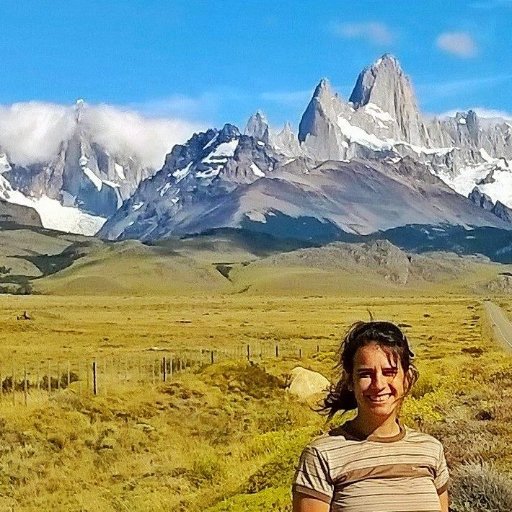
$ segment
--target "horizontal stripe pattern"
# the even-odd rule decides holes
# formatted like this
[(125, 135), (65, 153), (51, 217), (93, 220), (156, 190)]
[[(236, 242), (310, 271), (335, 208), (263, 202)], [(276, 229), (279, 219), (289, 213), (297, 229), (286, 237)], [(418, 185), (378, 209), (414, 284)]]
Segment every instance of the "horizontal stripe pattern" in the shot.
[(402, 433), (389, 443), (389, 439), (383, 442), (374, 437), (363, 440), (355, 439), (340, 429), (318, 438), (305, 448), (301, 456), (294, 480), (294, 491), (330, 503), (332, 512), (415, 512), (420, 511), (439, 512), (440, 507), (438, 494), (446, 490), (449, 477), (443, 450), (441, 443), (431, 436), (406, 428), (402, 429)]

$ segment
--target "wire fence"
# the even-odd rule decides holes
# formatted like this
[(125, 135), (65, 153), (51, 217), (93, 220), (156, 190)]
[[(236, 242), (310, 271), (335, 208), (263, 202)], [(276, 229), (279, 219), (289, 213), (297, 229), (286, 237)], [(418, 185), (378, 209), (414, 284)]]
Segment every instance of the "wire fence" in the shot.
[(289, 359), (300, 360), (322, 352), (336, 350), (333, 345), (297, 346), (265, 343), (261, 343), (241, 345), (230, 349), (194, 349), (169, 352), (158, 349), (150, 349), (143, 354), (97, 356), (89, 359), (77, 359), (47, 360), (21, 364), (14, 361), (8, 366), (0, 366), (0, 403), (27, 404), (31, 401), (38, 401), (68, 388), (79, 395), (86, 394), (97, 395), (114, 391), (122, 387), (157, 385), (170, 381), (176, 374), (225, 361), (242, 361), (261, 362), (272, 359)]

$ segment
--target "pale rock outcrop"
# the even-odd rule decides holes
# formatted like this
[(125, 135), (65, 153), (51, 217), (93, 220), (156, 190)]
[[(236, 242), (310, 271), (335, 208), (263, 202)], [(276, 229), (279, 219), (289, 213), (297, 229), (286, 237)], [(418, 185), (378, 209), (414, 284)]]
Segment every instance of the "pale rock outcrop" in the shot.
[(289, 393), (304, 401), (308, 401), (312, 398), (320, 397), (326, 394), (330, 387), (330, 383), (326, 377), (319, 373), (300, 367), (296, 367), (291, 371), (288, 389)]

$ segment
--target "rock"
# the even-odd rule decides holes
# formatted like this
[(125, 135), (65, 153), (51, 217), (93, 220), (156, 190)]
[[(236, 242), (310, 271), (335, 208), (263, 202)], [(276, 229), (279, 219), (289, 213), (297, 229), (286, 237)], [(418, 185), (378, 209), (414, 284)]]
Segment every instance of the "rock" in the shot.
[(319, 373), (300, 367), (295, 367), (291, 372), (289, 385), (287, 389), (293, 395), (302, 400), (307, 401), (314, 397), (325, 394), (330, 387), (330, 383), (326, 377)]
[(258, 111), (249, 118), (245, 131), (245, 134), (265, 143), (269, 143), (269, 128), (268, 123), (263, 113)]

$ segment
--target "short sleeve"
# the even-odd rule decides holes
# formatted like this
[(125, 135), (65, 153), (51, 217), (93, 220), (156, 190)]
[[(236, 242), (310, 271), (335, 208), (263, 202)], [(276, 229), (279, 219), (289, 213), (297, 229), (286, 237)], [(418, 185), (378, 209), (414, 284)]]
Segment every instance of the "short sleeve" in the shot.
[(436, 488), (439, 495), (446, 491), (448, 487), (449, 479), (449, 474), (447, 465), (442, 444), (439, 442), (439, 451), (437, 463), (436, 468), (436, 474), (434, 479), (434, 483)]
[(318, 499), (327, 503), (331, 502), (334, 492), (332, 481), (330, 477), (328, 464), (323, 456), (315, 447), (307, 446), (302, 453), (299, 462), (295, 475), (293, 486), (293, 492), (304, 494)]

